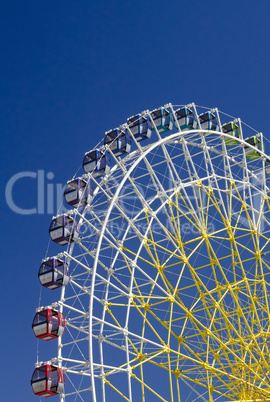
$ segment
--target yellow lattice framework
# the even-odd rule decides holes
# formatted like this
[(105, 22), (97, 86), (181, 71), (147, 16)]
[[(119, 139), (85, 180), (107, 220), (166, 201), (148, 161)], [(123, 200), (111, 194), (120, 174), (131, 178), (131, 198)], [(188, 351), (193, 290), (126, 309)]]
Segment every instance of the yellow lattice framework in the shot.
[[(139, 348), (129, 339), (134, 355), (131, 365), (130, 376), (141, 384), (143, 402), (146, 388), (161, 400), (166, 400), (147, 385), (144, 379), (144, 367), (150, 363), (163, 369), (169, 378), (172, 401), (180, 401), (180, 378), (193, 382), (195, 386), (200, 385), (208, 391), (209, 401), (213, 400), (213, 395), (224, 395), (228, 400), (255, 401), (269, 400), (270, 394), (269, 361), (270, 361), (269, 344), (270, 331), (269, 324), (269, 267), (264, 257), (269, 253), (269, 238), (260, 231), (261, 219), (267, 207), (269, 211), (269, 201), (267, 197), (262, 197), (261, 208), (255, 225), (248, 205), (244, 202), (234, 181), (231, 181), (228, 196), (228, 217), (222, 212), (217, 192), (212, 188), (208, 188), (201, 182), (196, 183), (200, 208), (200, 213), (196, 216), (181, 193), (177, 192), (165, 206), (171, 222), (170, 230), (164, 226), (163, 230), (176, 246), (175, 248), (167, 247), (164, 240), (157, 240), (150, 221), (151, 213), (145, 209), (145, 217), (149, 226), (148, 234), (144, 241), (144, 248), (147, 252), (148, 258), (138, 256), (145, 269), (149, 266), (157, 271), (150, 290), (146, 296), (134, 275), (133, 282), (133, 293), (130, 306), (142, 320), (141, 333), (142, 339), (146, 338), (146, 332), (150, 331), (159, 344), (154, 350), (148, 350), (142, 341)], [(127, 304), (109, 302), (106, 308), (108, 313), (120, 328), (117, 318), (119, 307), (127, 308)], [(181, 226), (185, 222), (191, 224), (198, 235), (186, 241), (181, 234)], [(125, 400), (129, 400), (110, 381), (114, 370), (106, 372), (106, 383), (115, 389)], [(155, 295), (156, 285), (161, 282), (169, 297)], [(213, 218), (219, 223), (215, 231), (208, 232), (208, 221)], [(127, 248), (124, 243), (122, 250), (125, 256), (134, 256), (135, 252)], [(173, 382), (177, 383), (177, 396), (174, 391)], [(132, 276), (132, 270), (126, 257), (126, 263)], [(233, 205), (237, 205), (237, 211), (233, 210)]]

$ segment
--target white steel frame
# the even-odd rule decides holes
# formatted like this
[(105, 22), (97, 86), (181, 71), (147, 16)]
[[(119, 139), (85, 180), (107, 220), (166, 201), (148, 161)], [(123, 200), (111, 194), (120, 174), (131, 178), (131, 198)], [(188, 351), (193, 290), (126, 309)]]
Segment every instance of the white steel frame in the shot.
[[(115, 157), (107, 145), (106, 151), (115, 163), (109, 175), (100, 181), (90, 174), (84, 176), (96, 186), (94, 196), (101, 193), (108, 200), (108, 207), (105, 216), (100, 216), (95, 210), (95, 206), (86, 206), (82, 212), (77, 210), (69, 212), (79, 217), (79, 226), (86, 224), (100, 237), (94, 250), (89, 250), (82, 240), (79, 244), (82, 250), (93, 258), (93, 266), (90, 267), (72, 254), (77, 245), (73, 243), (68, 246), (67, 250), (58, 255), (65, 257), (67, 262), (78, 264), (85, 272), (92, 277), (90, 287), (81, 285), (74, 275), (69, 282), (78, 289), (79, 294), (88, 295), (89, 299), (88, 311), (73, 307), (65, 299), (65, 286), (61, 290), (61, 296), (59, 302), (55, 303), (61, 312), (71, 310), (88, 321), (88, 327), (79, 328), (71, 321), (66, 324), (84, 334), (88, 339), (89, 359), (82, 360), (75, 358), (65, 357), (63, 351), (64, 339), (58, 338), (58, 351), (57, 358), (51, 360), (65, 369), (67, 374), (74, 374), (89, 377), (89, 387), (76, 390), (68, 395), (77, 395), (80, 400), (84, 400), (80, 395), (85, 392), (91, 392), (93, 402), (101, 402), (97, 399), (96, 384), (97, 378), (102, 384), (102, 402), (106, 402), (105, 377), (105, 371), (111, 370), (127, 373), (128, 393), (127, 400), (135, 402), (133, 398), (131, 376), (129, 337), (137, 338), (140, 343), (147, 342), (158, 348), (164, 349), (164, 345), (160, 344), (152, 339), (147, 339), (129, 330), (129, 322), (132, 299), (132, 286), (124, 290), (122, 285), (118, 285), (111, 281), (112, 268), (104, 266), (108, 276), (101, 275), (97, 267), (102, 264), (100, 256), (104, 239), (115, 252), (113, 264), (121, 254), (124, 259), (128, 257), (123, 251), (123, 245), (131, 228), (141, 243), (133, 259), (129, 259), (131, 269), (130, 284), (134, 281), (135, 269), (142, 273), (149, 283), (153, 283), (153, 278), (144, 271), (138, 263), (138, 258), (151, 230), (151, 226), (155, 222), (163, 227), (158, 215), (163, 209), (167, 213), (165, 206), (171, 202), (177, 192), (181, 191), (185, 195), (190, 212), (201, 223), (200, 204), (194, 185), (201, 181), (209, 188), (214, 187), (219, 197), (220, 207), (227, 221), (230, 218), (221, 192), (227, 192), (229, 198), (229, 182), (236, 180), (232, 171), (233, 167), (237, 166), (243, 173), (242, 181), (238, 182), (243, 188), (246, 202), (252, 210), (252, 220), (256, 223), (256, 217), (260, 211), (256, 212), (253, 203), (253, 189), (259, 192), (263, 197), (267, 197), (268, 188), (265, 175), (258, 176), (261, 172), (252, 171), (256, 163), (246, 159), (244, 149), (247, 145), (258, 152), (263, 170), (264, 162), (268, 157), (265, 153), (246, 143), (243, 138), (234, 138), (238, 143), (238, 154), (230, 151), (236, 147), (227, 147), (224, 140), (232, 137), (228, 134), (222, 133), (219, 113), (217, 109), (213, 109), (217, 119), (220, 131), (207, 131), (201, 129), (197, 111), (195, 104), (189, 105), (193, 110), (198, 123), (198, 128), (186, 131), (181, 130), (175, 118), (175, 111), (173, 105), (166, 105), (174, 116), (178, 131), (168, 135), (161, 135), (156, 127), (149, 111), (143, 113), (151, 120), (156, 136), (153, 143), (143, 146), (136, 139), (127, 125), (121, 126), (128, 131), (136, 147), (134, 151), (123, 159)], [(111, 343), (110, 338), (105, 339), (101, 336), (99, 340), (100, 350), (100, 362), (96, 363), (93, 359), (93, 342), (97, 336), (93, 329), (98, 322), (101, 334), (105, 324), (115, 331), (122, 333), (125, 343), (122, 348), (126, 353), (126, 368), (106, 365), (103, 360), (103, 342)], [(127, 183), (141, 203), (143, 210), (149, 214), (149, 225), (143, 234), (136, 222), (141, 212), (130, 218), (119, 201), (120, 193)], [(105, 317), (109, 289), (114, 288), (116, 292), (125, 296), (127, 300), (125, 325), (119, 329), (119, 325), (106, 322)], [(158, 148), (162, 149), (164, 160), (173, 184), (172, 193), (165, 189), (156, 172), (149, 161), (148, 156)], [(148, 174), (156, 190), (156, 198), (146, 200), (137, 187), (132, 174), (143, 161)], [(176, 168), (166, 147), (171, 144), (180, 144), (184, 157), (190, 181), (182, 182), (181, 173)], [(114, 236), (108, 227), (114, 208), (127, 224), (121, 240)], [(205, 177), (200, 177), (190, 152), (190, 146), (196, 146), (203, 154), (205, 166)], [(216, 167), (213, 160), (214, 153), (223, 159), (226, 189), (220, 189), (219, 184), (220, 176), (216, 172)], [(117, 174), (121, 176), (121, 181), (117, 188), (112, 193), (107, 184), (112, 176)], [(95, 290), (97, 282), (103, 282), (107, 290), (103, 299), (98, 299)], [(97, 299), (103, 306), (103, 311), (99, 317), (95, 315), (94, 304)], [(97, 229), (87, 217), (89, 210), (102, 229)], [(154, 285), (164, 294), (164, 298), (170, 298), (171, 294), (155, 282)], [(193, 187), (194, 202), (188, 202), (189, 194), (186, 189)], [(222, 151), (211, 142), (212, 137), (221, 142)], [(160, 205), (158, 209), (151, 208), (158, 197), (160, 201)], [(63, 393), (60, 397), (61, 402), (70, 399)], [(252, 178), (260, 183), (260, 190), (253, 184)], [(263, 143), (263, 137), (261, 133), (257, 133), (261, 140)], [(177, 247), (176, 243), (171, 239), (173, 246)], [(268, 223), (268, 215), (264, 218)], [(173, 391), (170, 398), (173, 400)], [(183, 377), (184, 382), (188, 381)], [(128, 162), (132, 159), (133, 163)]]

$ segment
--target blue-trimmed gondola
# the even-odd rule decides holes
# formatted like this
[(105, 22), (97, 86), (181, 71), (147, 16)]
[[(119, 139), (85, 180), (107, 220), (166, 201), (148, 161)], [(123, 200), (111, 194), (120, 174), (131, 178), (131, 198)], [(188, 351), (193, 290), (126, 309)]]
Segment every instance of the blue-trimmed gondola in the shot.
[(109, 174), (110, 170), (110, 163), (109, 159), (101, 150), (97, 149), (94, 150), (86, 153), (83, 162), (83, 167), (85, 172), (88, 173), (92, 173), (93, 177), (98, 177), (104, 175)]
[(130, 117), (127, 121), (129, 128), (137, 141), (141, 141), (143, 140), (151, 137), (152, 130), (151, 127), (151, 122), (144, 116), (140, 114), (137, 114), (137, 115)]
[[(177, 121), (179, 126), (182, 131), (189, 130), (196, 128), (197, 123), (193, 112), (190, 108), (186, 107), (182, 107), (184, 108), (180, 108), (175, 111), (175, 117)], [(175, 124), (175, 125), (178, 130), (178, 127), (176, 123)]]
[(47, 288), (51, 289), (55, 289), (67, 285), (69, 281), (70, 276), (69, 269), (69, 265), (60, 259), (55, 257), (53, 257), (43, 261), (39, 269), (38, 275), (41, 285)]
[(70, 216), (66, 214), (61, 214), (63, 215), (57, 215), (59, 216), (53, 218), (49, 229), (49, 233), (52, 240), (58, 244), (63, 245), (65, 245), (71, 242), (77, 241), (79, 238), (79, 234), (78, 223)]
[(199, 114), (199, 119), (201, 127), (201, 129), (206, 130), (210, 130), (217, 131), (218, 129), (217, 121), (216, 117), (213, 112), (209, 111), (208, 111), (206, 112), (205, 112), (200, 115)]
[(105, 133), (104, 145), (108, 145), (110, 146), (110, 150), (116, 155), (114, 156), (119, 156), (123, 154), (124, 153), (129, 153), (131, 149), (131, 142), (130, 135), (122, 129), (116, 128)]
[(159, 107), (161, 108), (156, 109), (151, 112), (151, 116), (158, 132), (161, 133), (168, 132), (166, 131), (172, 130), (173, 126), (173, 117), (171, 113), (165, 108), (163, 107)]
[(82, 207), (88, 204), (91, 204), (93, 197), (93, 191), (92, 186), (83, 179), (81, 178), (77, 178), (72, 180), (68, 181), (64, 192), (64, 196), (67, 203), (71, 206), (77, 208)]

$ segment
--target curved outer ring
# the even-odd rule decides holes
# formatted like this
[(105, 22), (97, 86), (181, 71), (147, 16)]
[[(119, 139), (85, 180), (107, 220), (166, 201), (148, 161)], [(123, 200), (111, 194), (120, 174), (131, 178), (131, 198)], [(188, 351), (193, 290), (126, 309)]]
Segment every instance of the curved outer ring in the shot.
[[(99, 255), (103, 237), (108, 220), (115, 201), (118, 197), (121, 190), (126, 181), (132, 172), (145, 156), (158, 146), (170, 141), (175, 138), (184, 137), (187, 133), (189, 134), (198, 133), (202, 134), (206, 132), (206, 130), (198, 129), (174, 133), (167, 137), (161, 138), (146, 150), (142, 152), (142, 153), (130, 168), (125, 174), (112, 199), (106, 214), (103, 225), (101, 230), (99, 239), (96, 251), (96, 255), (93, 266), (92, 280), (89, 304), (89, 353), (90, 373), (93, 402), (97, 402), (96, 398), (94, 370), (92, 358), (93, 354), (92, 353), (93, 344), (92, 343), (92, 329), (93, 305), (93, 300), (95, 284), (95, 278), (97, 269), (98, 255)], [(245, 142), (245, 140), (233, 137), (236, 140), (242, 145), (246, 145), (251, 148), (258, 152), (263, 158), (267, 158), (267, 156), (264, 152), (259, 150), (255, 147)], [(212, 134), (219, 135), (226, 138), (231, 139), (232, 135), (207, 129), (207, 134)]]

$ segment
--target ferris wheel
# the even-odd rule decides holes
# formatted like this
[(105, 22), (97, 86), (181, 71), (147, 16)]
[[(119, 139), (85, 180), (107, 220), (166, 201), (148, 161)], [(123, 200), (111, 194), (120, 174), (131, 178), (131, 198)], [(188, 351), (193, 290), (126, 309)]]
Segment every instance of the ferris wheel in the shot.
[(231, 118), (215, 109), (208, 110), (194, 105), (176, 106), (169, 104), (152, 111), (146, 111), (130, 118), (118, 128), (107, 132), (103, 143), (85, 154), (83, 162), (84, 173), (68, 182), (64, 196), (70, 210), (51, 219), (50, 235), (58, 250), (55, 256), (43, 260), (39, 272), (39, 279), (45, 290), (44, 300), (50, 305), (38, 309), (33, 321), (35, 337), (53, 342), (38, 341), (44, 357), (53, 344), (55, 357), (45, 362), (38, 361), (31, 382), (34, 393), (41, 396), (59, 395), (61, 402), (78, 401), (106, 402), (111, 401), (147, 402), (214, 401), (264, 401), (270, 399), (270, 308), (269, 304), (270, 286), (270, 207), (267, 182), (270, 172), (270, 160), (264, 152), (264, 136), (242, 124), (240, 119)]

